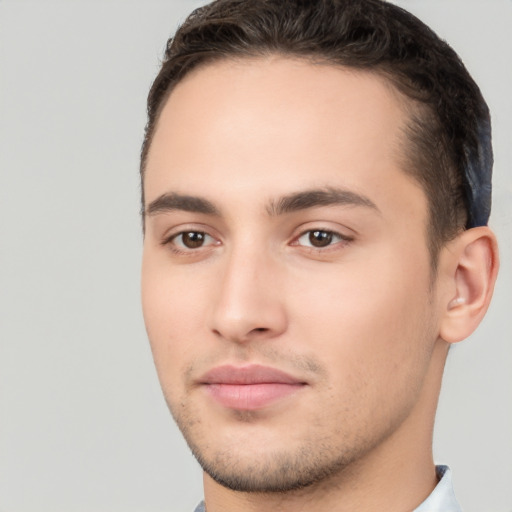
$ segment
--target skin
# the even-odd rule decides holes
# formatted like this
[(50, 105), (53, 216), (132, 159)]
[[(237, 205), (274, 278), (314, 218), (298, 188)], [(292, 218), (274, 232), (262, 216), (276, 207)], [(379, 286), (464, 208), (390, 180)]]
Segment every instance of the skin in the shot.
[[(162, 111), (148, 157), (145, 179), (146, 226), (142, 275), (143, 312), (158, 374), (170, 410), (205, 472), (205, 498), (209, 512), (243, 510), (326, 510), (412, 510), (428, 496), (437, 482), (431, 452), (433, 421), (448, 344), (460, 340), (476, 328), (488, 305), (497, 268), (495, 240), (487, 227), (467, 231), (441, 249), (437, 274), (432, 276), (427, 240), (427, 200), (421, 187), (402, 170), (406, 102), (378, 75), (278, 57), (262, 59), (217, 62), (193, 71), (176, 86)], [(220, 405), (200, 382), (205, 373), (225, 363), (234, 366), (257, 364), (282, 370), (302, 383), (296, 391), (253, 411)], [(288, 200), (299, 194), (302, 204)]]

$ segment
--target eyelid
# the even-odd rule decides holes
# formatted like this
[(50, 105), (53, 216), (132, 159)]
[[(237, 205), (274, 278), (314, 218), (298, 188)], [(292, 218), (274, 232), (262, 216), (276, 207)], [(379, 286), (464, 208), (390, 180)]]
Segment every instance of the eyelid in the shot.
[(220, 239), (219, 235), (215, 229), (208, 225), (200, 223), (188, 222), (184, 222), (171, 226), (173, 227), (168, 227), (164, 230), (162, 230), (162, 234), (160, 235), (161, 243), (164, 244), (173, 238), (181, 234), (193, 232), (204, 233), (216, 239)]

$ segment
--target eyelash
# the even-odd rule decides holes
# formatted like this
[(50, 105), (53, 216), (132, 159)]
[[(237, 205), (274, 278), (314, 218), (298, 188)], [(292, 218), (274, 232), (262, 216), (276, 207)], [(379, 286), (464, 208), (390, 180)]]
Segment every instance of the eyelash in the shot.
[[(299, 246), (310, 252), (320, 253), (332, 250), (333, 246), (340, 244), (344, 246), (352, 242), (354, 238), (329, 229), (313, 228), (304, 231), (293, 240), (290, 245), (295, 246)], [(189, 256), (195, 254), (200, 250), (204, 250), (220, 244), (215, 238), (204, 231), (191, 229), (182, 231), (171, 235), (163, 240), (162, 245), (169, 246), (174, 254)], [(182, 247), (176, 245), (176, 240), (186, 235), (195, 235), (206, 239), (210, 238), (213, 242), (206, 245), (202, 244), (197, 247), (185, 247), (182, 240)], [(324, 237), (328, 237), (328, 244), (324, 246), (305, 245), (298, 242), (304, 237), (309, 235), (309, 241), (314, 233), (319, 234)]]

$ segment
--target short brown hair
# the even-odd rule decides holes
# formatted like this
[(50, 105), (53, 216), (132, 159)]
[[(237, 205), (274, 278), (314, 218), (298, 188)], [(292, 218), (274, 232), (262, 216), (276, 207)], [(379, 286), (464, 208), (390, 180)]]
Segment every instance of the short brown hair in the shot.
[(491, 199), (492, 148), (489, 111), (478, 87), (452, 48), (416, 17), (401, 8), (382, 0), (217, 0), (194, 11), (168, 42), (162, 67), (151, 88), (148, 98), (148, 121), (141, 153), (142, 205), (144, 201), (143, 181), (147, 157), (159, 115), (172, 88), (190, 71), (198, 66), (222, 59), (265, 56), (275, 54), (316, 60), (330, 64), (371, 71), (384, 76), (408, 99), (411, 106), (408, 127), (404, 170), (416, 179), (424, 189), (429, 203), (429, 237), (432, 260), (435, 265), (439, 248), (463, 229), (486, 224), (490, 213)]

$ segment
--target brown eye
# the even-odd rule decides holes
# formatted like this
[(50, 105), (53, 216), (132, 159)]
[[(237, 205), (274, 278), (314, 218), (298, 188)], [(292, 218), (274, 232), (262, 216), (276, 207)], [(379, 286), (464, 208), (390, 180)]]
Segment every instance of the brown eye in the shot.
[(343, 243), (348, 243), (352, 241), (352, 238), (329, 230), (317, 229), (314, 229), (303, 232), (301, 236), (296, 239), (295, 245), (316, 249), (321, 249)]
[(205, 234), (200, 232), (190, 232), (182, 234), (182, 240), (184, 245), (189, 248), (197, 248), (202, 246), (204, 242), (205, 238)]
[(313, 231), (310, 231), (308, 238), (310, 244), (314, 247), (325, 247), (331, 244), (333, 239), (333, 233), (326, 231), (317, 230)]
[(203, 232), (197, 232), (191, 231), (189, 232), (183, 232), (173, 237), (172, 242), (178, 247), (184, 249), (197, 249), (203, 247), (207, 243), (212, 243), (212, 237)]

